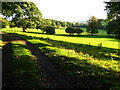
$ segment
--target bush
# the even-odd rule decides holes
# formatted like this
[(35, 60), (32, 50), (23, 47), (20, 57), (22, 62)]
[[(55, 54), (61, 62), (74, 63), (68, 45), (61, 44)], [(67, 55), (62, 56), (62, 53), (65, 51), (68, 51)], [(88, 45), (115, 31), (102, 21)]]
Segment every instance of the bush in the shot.
[(69, 35), (74, 35), (72, 34), (77, 33), (79, 35), (81, 35), (79, 34), (83, 32), (84, 31), (78, 28), (70, 27), (67, 28), (66, 28), (65, 32), (71, 34)]
[(55, 28), (51, 26), (47, 26), (45, 29), (46, 33), (49, 34), (55, 34)]

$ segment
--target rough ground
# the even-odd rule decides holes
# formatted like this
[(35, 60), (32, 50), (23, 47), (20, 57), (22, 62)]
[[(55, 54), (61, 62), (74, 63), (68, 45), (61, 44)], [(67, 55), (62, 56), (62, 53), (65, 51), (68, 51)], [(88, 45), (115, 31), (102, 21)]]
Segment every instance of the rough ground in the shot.
[[(30, 51), (37, 61), (39, 66), (42, 70), (42, 73), (46, 75), (48, 82), (51, 83), (50, 87), (47, 88), (73, 88), (76, 86), (73, 83), (65, 78), (63, 73), (62, 72), (59, 67), (49, 60), (49, 58), (47, 57), (37, 49), (34, 47), (35, 46), (18, 37), (16, 37), (10, 34), (2, 33), (2, 35), (3, 43), (6, 44), (3, 48), (3, 65), (2, 63), (3, 67), (3, 86), (6, 86), (9, 81), (10, 84), (9, 78), (7, 78), (7, 73), (9, 72), (9, 68), (10, 68), (9, 64), (11, 60), (11, 46), (10, 42), (16, 41), (20, 41), (23, 42)], [(47, 87), (42, 87), (45, 88)]]

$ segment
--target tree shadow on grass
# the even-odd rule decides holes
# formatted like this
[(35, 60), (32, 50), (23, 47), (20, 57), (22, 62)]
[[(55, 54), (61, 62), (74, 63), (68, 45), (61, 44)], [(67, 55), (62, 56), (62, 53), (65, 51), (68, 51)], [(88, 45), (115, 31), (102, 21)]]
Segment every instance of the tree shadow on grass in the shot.
[(120, 77), (115, 77), (115, 75), (117, 72), (110, 70), (104, 69), (106, 68), (101, 68), (100, 66), (96, 66), (89, 64), (87, 60), (80, 61), (78, 62), (79, 61), (75, 58), (62, 56), (51, 56), (51, 60), (60, 65), (66, 76), (67, 79), (68, 77), (68, 79), (73, 81), (77, 86), (79, 88), (85, 88), (89, 89), (96, 88), (107, 88), (118, 87), (120, 88), (119, 86), (120, 84), (119, 80), (118, 80)]
[[(119, 61), (120, 60), (119, 53), (120, 55), (119, 49), (115, 49), (111, 48), (103, 47), (100, 49), (98, 49), (98, 46), (95, 46), (83, 44), (79, 44), (67, 42), (64, 41), (54, 40), (47, 38), (39, 37), (35, 37), (24, 35), (15, 34), (18, 36), (22, 37), (26, 39), (34, 39), (32, 38), (37, 39), (39, 39), (45, 41), (49, 43), (54, 47), (62, 48), (76, 50), (74, 51), (78, 53), (82, 52), (84, 54), (89, 54), (89, 55), (94, 57), (95, 58), (101, 59), (104, 60), (114, 60)], [(41, 45), (42, 47), (42, 42), (40, 45), (38, 42), (38, 46), (40, 46)], [(49, 46), (48, 44), (47, 46)]]
[[(95, 58), (106, 60), (114, 60), (119, 61), (120, 59), (119, 55), (117, 54), (119, 54), (118, 51), (120, 50), (116, 49), (103, 47), (100, 49), (99, 50), (97, 46), (88, 45), (84, 44), (80, 45), (82, 44), (78, 44), (62, 41), (54, 40), (47, 38), (38, 38), (36, 39), (44, 40), (49, 43), (54, 47), (62, 48), (76, 50), (74, 51), (78, 53), (82, 52), (84, 54), (89, 54), (89, 55), (94, 57)], [(114, 54), (116, 55), (113, 55)]]
[(6, 87), (6, 83), (7, 85), (10, 80), (10, 77), (8, 77), (9, 72), (10, 74), (10, 69), (11, 55), (11, 43), (7, 43), (7, 44), (3, 46), (2, 51), (2, 88)]
[[(108, 89), (113, 87), (114, 89), (115, 87), (120, 88), (118, 87), (119, 85), (119, 80), (118, 80), (120, 77), (115, 77), (116, 72), (112, 70), (108, 70), (99, 66), (100, 65), (93, 65), (88, 62), (88, 60), (83, 60), (81, 61), (75, 58), (69, 57), (58, 55), (55, 56), (54, 53), (57, 51), (46, 48), (43, 48), (39, 50), (41, 50), (41, 52), (42, 52), (48, 56), (51, 60), (52, 61), (60, 66), (63, 71), (64, 72), (67, 79), (73, 81), (76, 85), (77, 88), (85, 88), (89, 89), (94, 88), (106, 88)], [(44, 47), (45, 46), (41, 43), (35, 43), (34, 45), (39, 49), (40, 47)], [(42, 40), (45, 40), (43, 37)], [(48, 39), (49, 38), (45, 39), (48, 40)], [(26, 37), (27, 39), (27, 36)], [(43, 45), (40, 45), (41, 44)]]
[(31, 88), (39, 88), (44, 87), (41, 85), (43, 85), (42, 81), (39, 80), (43, 78), (42, 77), (38, 71), (38, 69), (35, 65), (35, 62), (31, 61), (31, 57), (28, 55), (23, 55), (19, 56), (15, 57), (15, 55), (12, 59), (11, 66), (11, 74), (10, 72), (9, 76), (11, 80), (9, 82), (9, 86), (6, 88), (22, 88), (20, 89), (24, 88), (28, 89), (27, 88), (33, 89)]
[[(43, 75), (40, 71), (36, 65), (36, 61), (35, 63), (34, 61), (30, 55), (24, 55), (21, 50), (21, 48), (26, 49), (26, 46), (22, 44), (15, 44), (13, 45), (11, 42), (17, 39), (11, 37), (7, 34), (3, 34), (2, 39), (3, 42), (6, 41), (4, 42), (8, 41), (8, 43), (3, 47), (2, 52), (2, 81), (3, 85), (2, 88), (3, 90), (6, 89), (4, 90), (11, 89), (18, 89), (16, 88), (25, 89), (33, 89), (38, 88), (36, 89), (42, 88), (46, 86), (47, 86), (45, 77)], [(20, 53), (18, 56), (14, 56), (17, 54), (14, 54), (13, 50), (13, 46), (14, 48), (14, 49), (18, 51), (19, 49), (19, 54)], [(19, 47), (19, 48), (18, 50), (17, 48)]]
[[(44, 45), (43, 44), (39, 42), (40, 43), (35, 43), (34, 45), (50, 58), (51, 60), (52, 61), (59, 65), (65, 74), (66, 78), (73, 81), (77, 86), (77, 87), (81, 88), (85, 88), (89, 89), (94, 88), (98, 88), (103, 89), (101, 88), (112, 89), (116, 88), (119, 89), (120, 83), (119, 79), (120, 77), (120, 76), (116, 76), (116, 73), (119, 73), (112, 70), (113, 69), (108, 69), (110, 70), (101, 67), (98, 65), (93, 65), (88, 62), (88, 60), (81, 60), (81, 61), (76, 58), (64, 56), (59, 55), (55, 55), (53, 54), (57, 51), (46, 48), (43, 49), (45, 50), (38, 48), (40, 47), (44, 47)], [(24, 40), (25, 39), (31, 38), (35, 39), (34, 38), (46, 41), (51, 44), (52, 44), (53, 47), (57, 47), (60, 48), (62, 46), (67, 49), (72, 49), (76, 51), (76, 52), (80, 52), (81, 50), (85, 53), (89, 53), (89, 54), (94, 55), (94, 53), (90, 53), (88, 49), (88, 51), (86, 50), (89, 48), (93, 50), (91, 51), (95, 50), (95, 53), (99, 52), (102, 50), (97, 50), (96, 52), (97, 47), (93, 46), (82, 45), (84, 46), (82, 47), (80, 47), (79, 44), (71, 43), (60, 41), (52, 40), (48, 38), (39, 38), (27, 36), (24, 36)], [(101, 48), (105, 51), (103, 52), (108, 52), (108, 50), (116, 52), (116, 50), (108, 48)], [(23, 35), (18, 35), (22, 37), (23, 37)], [(78, 50), (78, 48), (79, 46), (80, 50)], [(86, 48), (85, 50), (81, 48)], [(73, 47), (70, 46), (73, 45)], [(17, 35), (16, 33), (15, 35)], [(58, 44), (55, 44), (56, 43)]]

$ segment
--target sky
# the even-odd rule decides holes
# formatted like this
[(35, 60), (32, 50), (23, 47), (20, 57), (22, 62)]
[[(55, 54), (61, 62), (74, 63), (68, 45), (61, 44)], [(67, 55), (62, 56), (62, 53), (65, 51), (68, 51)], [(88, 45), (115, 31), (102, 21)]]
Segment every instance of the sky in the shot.
[(35, 3), (36, 3), (36, 4), (42, 13), (42, 18), (53, 19), (63, 21), (68, 21), (70, 22), (83, 21), (87, 20), (91, 17), (89, 16), (94, 16), (101, 19), (105, 19), (107, 16), (107, 14), (105, 10), (104, 12), (105, 7), (105, 3), (102, 2), (106, 1), (107, 2), (111, 0), (29, 0), (32, 1)]

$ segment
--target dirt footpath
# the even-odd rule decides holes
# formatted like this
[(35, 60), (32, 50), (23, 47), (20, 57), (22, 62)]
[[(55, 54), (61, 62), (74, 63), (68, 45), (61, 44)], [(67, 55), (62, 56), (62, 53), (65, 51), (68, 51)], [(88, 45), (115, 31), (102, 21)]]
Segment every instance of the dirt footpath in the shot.
[[(20, 41), (23, 42), (26, 46), (26, 48), (30, 50), (30, 51), (37, 61), (40, 68), (42, 69), (42, 73), (46, 74), (49, 82), (53, 83), (55, 85), (52, 87), (57, 88), (73, 88), (76, 86), (73, 83), (65, 78), (63, 73), (62, 72), (59, 67), (49, 60), (49, 58), (44, 55), (44, 54), (40, 52), (41, 51), (37, 49), (33, 46), (35, 45), (33, 45), (28, 42), (27, 42), (19, 37), (14, 36), (11, 34), (9, 34), (3, 33), (3, 43), (6, 44), (3, 48), (3, 86), (5, 86), (9, 81), (9, 79), (7, 77), (7, 72), (9, 72), (9, 64), (11, 60), (11, 46), (10, 42)], [(52, 88), (51, 86), (50, 88)]]

